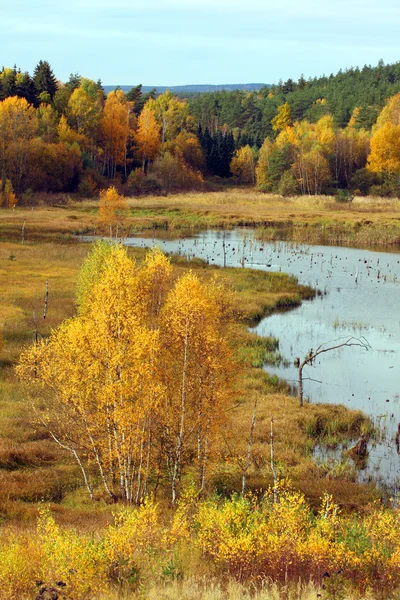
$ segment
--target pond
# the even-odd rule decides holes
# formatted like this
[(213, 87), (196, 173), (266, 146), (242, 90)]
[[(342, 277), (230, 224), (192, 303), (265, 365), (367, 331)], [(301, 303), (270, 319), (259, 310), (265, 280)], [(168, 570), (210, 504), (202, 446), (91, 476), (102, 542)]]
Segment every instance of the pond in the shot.
[(157, 245), (167, 252), (180, 254), (188, 258), (197, 257), (219, 266), (244, 267), (283, 272), (297, 276), (300, 283), (309, 285), (323, 292), (313, 300), (304, 302), (300, 307), (270, 316), (262, 320), (253, 330), (262, 336), (271, 335), (279, 339), (279, 352), (286, 360), (278, 367), (266, 367), (268, 372), (286, 380), (296, 393), (297, 371), (293, 364), (296, 357), (303, 359), (311, 348), (315, 350), (322, 344), (335, 345), (335, 340), (343, 341), (353, 336), (365, 339), (370, 346), (368, 350), (358, 346), (346, 347), (323, 354), (304, 370), (304, 394), (313, 402), (339, 403), (354, 409), (360, 409), (371, 417), (380, 430), (380, 439), (369, 443), (369, 462), (359, 477), (364, 480), (371, 478), (393, 486), (400, 482), (400, 459), (394, 441), (400, 419), (400, 379), (399, 375), (400, 337), (400, 254), (343, 247), (298, 245), (288, 242), (259, 242), (248, 228), (229, 231), (209, 231), (177, 240), (137, 237), (124, 240), (127, 245), (147, 247)]

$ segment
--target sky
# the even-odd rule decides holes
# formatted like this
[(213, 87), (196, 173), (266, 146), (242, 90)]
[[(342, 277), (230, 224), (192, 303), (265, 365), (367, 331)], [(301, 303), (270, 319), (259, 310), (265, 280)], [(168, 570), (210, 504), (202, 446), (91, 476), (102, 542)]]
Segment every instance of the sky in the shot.
[(0, 65), (19, 67), (32, 73), (39, 60), (48, 60), (58, 80), (66, 81), (71, 73), (77, 73), (108, 85), (162, 85), (252, 83), (276, 83), (281, 79), (326, 75), (353, 66), (376, 65), (381, 58), (388, 64), (400, 60), (400, 4), (397, 0), (224, 0), (63, 0), (0, 0)]

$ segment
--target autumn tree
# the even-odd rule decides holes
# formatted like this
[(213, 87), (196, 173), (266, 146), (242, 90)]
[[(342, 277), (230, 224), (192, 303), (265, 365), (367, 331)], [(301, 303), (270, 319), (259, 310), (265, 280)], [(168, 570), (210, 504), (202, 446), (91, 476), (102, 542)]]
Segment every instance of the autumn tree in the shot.
[(163, 143), (176, 137), (179, 133), (185, 129), (190, 129), (190, 120), (187, 102), (174, 96), (167, 90), (164, 94), (160, 94), (156, 99), (150, 99), (146, 105), (153, 113), (161, 129), (161, 142)]
[(12, 184), (10, 180), (6, 180), (4, 187), (0, 179), (0, 206), (4, 206), (6, 208), (13, 208), (17, 203), (17, 199), (14, 193)]
[(46, 390), (46, 409), (37, 414), (55, 441), (72, 454), (80, 466), (90, 496), (94, 498), (93, 485), (90, 480), (89, 460), (96, 466), (97, 478), (110, 498), (121, 498), (131, 503), (139, 498), (143, 483), (139, 478), (146, 465), (146, 446), (148, 415), (160, 401), (161, 388), (155, 378), (159, 349), (158, 332), (149, 328), (143, 318), (146, 306), (139, 271), (121, 246), (111, 246), (104, 256), (105, 262), (101, 276), (93, 279), (93, 293), (85, 298), (84, 316), (78, 316), (67, 321), (51, 334), (50, 338), (37, 344), (22, 356), (18, 372), (22, 379), (33, 384), (33, 399), (35, 408), (35, 392), (41, 397), (40, 390)]
[(277, 115), (272, 120), (272, 127), (274, 131), (279, 131), (283, 130), (288, 126), (292, 125), (292, 120), (290, 107), (288, 103), (285, 103), (279, 106)]
[(161, 313), (161, 341), (163, 349), (161, 377), (164, 387), (163, 418), (165, 422), (162, 432), (171, 487), (171, 498), (173, 503), (177, 500), (178, 486), (184, 465), (189, 459), (189, 454), (197, 447), (197, 464), (199, 476), (199, 491), (204, 488), (206, 472), (215, 429), (223, 415), (222, 411), (228, 402), (233, 363), (230, 351), (224, 334), (229, 304), (227, 291), (214, 282), (205, 286), (192, 272), (181, 278), (167, 297), (165, 305)]
[(307, 152), (299, 153), (296, 157), (295, 168), (301, 191), (303, 195), (317, 195), (321, 194), (323, 190), (323, 186), (329, 182), (331, 178), (331, 174), (328, 161), (319, 147), (315, 147)]
[(126, 175), (126, 163), (128, 139), (132, 132), (132, 105), (128, 103), (124, 94), (121, 90), (116, 90), (109, 94), (104, 106), (101, 122), (101, 127), (103, 139), (105, 156), (105, 169), (109, 178), (115, 178), (116, 174), (117, 166), (124, 166)]
[(101, 107), (97, 97), (89, 94), (83, 87), (78, 87), (73, 92), (69, 98), (67, 112), (71, 124), (79, 134), (83, 134), (89, 137), (93, 138), (95, 134), (95, 131), (99, 124), (101, 111)]
[(143, 172), (146, 173), (149, 163), (154, 161), (156, 157), (161, 143), (160, 134), (160, 126), (157, 121), (153, 111), (146, 105), (143, 109), (138, 118), (137, 127), (134, 138), (137, 146), (137, 153), (142, 163)]
[(390, 123), (393, 125), (400, 125), (400, 92), (391, 97), (387, 100), (385, 105), (381, 111), (373, 128), (373, 133), (383, 127), (385, 123)]
[(100, 224), (109, 228), (110, 238), (113, 236), (113, 227), (116, 227), (116, 236), (118, 236), (118, 229), (122, 222), (124, 212), (128, 209), (128, 205), (126, 199), (120, 195), (113, 185), (106, 190), (100, 190), (99, 219)]
[(157, 482), (167, 472), (173, 503), (177, 498), (180, 479), (187, 464), (197, 464), (200, 491), (205, 485), (206, 472), (216, 433), (231, 393), (234, 368), (227, 337), (231, 317), (230, 296), (219, 282), (202, 283), (192, 272), (173, 282), (170, 261), (157, 249), (150, 251), (141, 267), (130, 259), (122, 246), (100, 242), (95, 245), (82, 269), (78, 286), (78, 314), (53, 331), (48, 339), (40, 341), (22, 354), (17, 371), (29, 394), (36, 416), (59, 445), (72, 454), (79, 466), (89, 494), (94, 499), (94, 487), (101, 485), (106, 495), (113, 499), (120, 498), (128, 502), (138, 502), (148, 493), (150, 481)]
[(268, 175), (271, 157), (273, 151), (274, 145), (271, 139), (268, 136), (264, 141), (261, 148), (259, 152), (259, 157), (256, 168), (255, 172), (256, 176), (256, 182), (258, 186), (265, 186), (269, 184)]
[(240, 182), (255, 185), (255, 153), (249, 145), (247, 145), (237, 150), (231, 162), (230, 167), (231, 173), (238, 178)]
[(51, 105), (42, 103), (37, 110), (38, 128), (38, 133), (44, 142), (48, 143), (52, 143), (56, 141), (58, 135), (57, 130), (58, 122), (59, 118), (57, 113)]
[(179, 158), (189, 167), (193, 170), (198, 172), (205, 168), (205, 163), (203, 151), (201, 145), (197, 136), (193, 133), (185, 131), (182, 131), (172, 140), (163, 144), (162, 151), (164, 152), (169, 151), (175, 156)]
[(35, 138), (29, 145), (28, 163), (24, 179), (25, 186), (33, 191), (56, 192), (75, 192), (79, 183), (82, 171), (81, 153), (77, 144), (69, 145), (61, 142), (55, 143), (47, 143), (39, 138)]
[(371, 172), (378, 173), (385, 173), (392, 175), (400, 173), (400, 124), (396, 124), (386, 121), (382, 126), (373, 133), (370, 144), (371, 148), (370, 154), (368, 158), (368, 168)]
[(152, 167), (150, 175), (158, 182), (163, 190), (167, 194), (173, 190), (188, 189), (199, 186), (203, 181), (202, 174), (198, 171), (194, 171), (183, 159), (180, 155), (174, 155), (171, 151), (166, 151), (160, 155), (154, 163)]
[(0, 102), (0, 178), (2, 182), (1, 191), (3, 194), (7, 180), (11, 180), (14, 189), (18, 196), (21, 189), (22, 180), (27, 167), (27, 160), (29, 149), (29, 143), (36, 132), (37, 122), (34, 108), (27, 103), (26, 99), (15, 97), (10, 97)]
[(74, 145), (80, 147), (84, 147), (87, 142), (87, 138), (83, 134), (79, 134), (78, 132), (71, 128), (65, 116), (66, 115), (62, 115), (59, 122), (57, 126), (57, 130), (58, 140), (63, 143), (70, 146)]

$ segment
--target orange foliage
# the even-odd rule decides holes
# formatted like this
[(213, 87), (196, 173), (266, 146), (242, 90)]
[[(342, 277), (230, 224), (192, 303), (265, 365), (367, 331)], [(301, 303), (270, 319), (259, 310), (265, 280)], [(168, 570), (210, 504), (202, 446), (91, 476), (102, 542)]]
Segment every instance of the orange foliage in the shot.
[(138, 127), (135, 136), (135, 140), (138, 147), (138, 154), (143, 164), (143, 170), (145, 170), (148, 162), (155, 160), (161, 143), (160, 134), (160, 126), (157, 122), (153, 112), (145, 105), (138, 119)]

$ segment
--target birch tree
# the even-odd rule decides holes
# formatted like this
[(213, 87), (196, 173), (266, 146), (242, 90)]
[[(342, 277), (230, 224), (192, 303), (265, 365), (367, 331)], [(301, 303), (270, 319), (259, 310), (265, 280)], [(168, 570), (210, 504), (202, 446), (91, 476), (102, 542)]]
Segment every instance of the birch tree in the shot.
[(130, 259), (122, 246), (103, 243), (95, 245), (82, 270), (78, 286), (78, 314), (53, 331), (48, 339), (39, 341), (22, 354), (17, 370), (18, 376), (25, 383), (36, 417), (48, 431), (53, 440), (72, 455), (79, 466), (90, 497), (95, 498), (98, 488), (110, 499), (137, 503), (147, 494), (151, 480), (169, 481), (172, 503), (177, 500), (182, 472), (189, 464), (197, 466), (199, 492), (204, 488), (213, 442), (231, 392), (234, 375), (234, 365), (228, 343), (231, 295), (216, 281), (202, 283), (192, 272), (173, 282), (170, 261), (157, 249), (150, 252), (140, 267)]

